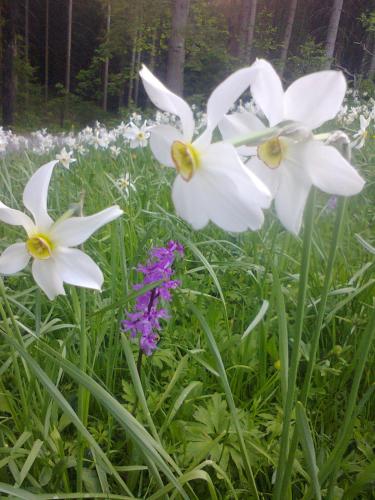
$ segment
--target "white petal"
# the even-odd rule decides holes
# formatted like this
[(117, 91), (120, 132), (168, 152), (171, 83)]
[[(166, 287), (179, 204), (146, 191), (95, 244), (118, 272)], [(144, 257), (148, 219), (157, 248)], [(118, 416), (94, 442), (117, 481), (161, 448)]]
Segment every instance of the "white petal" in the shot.
[(205, 191), (206, 201), (210, 220), (226, 231), (235, 232), (242, 232), (248, 229), (257, 230), (262, 226), (264, 219), (263, 213), (259, 206), (253, 202), (251, 192), (241, 193), (237, 190), (238, 186), (234, 182), (228, 181), (228, 177), (221, 172), (214, 175), (206, 172), (204, 175), (206, 184)]
[(4, 222), (11, 225), (22, 226), (24, 227), (25, 231), (29, 234), (34, 230), (35, 226), (31, 218), (22, 212), (18, 210), (13, 209), (0, 202), (0, 221)]
[(196, 230), (202, 229), (209, 221), (206, 205), (206, 196), (204, 190), (204, 185), (200, 183), (200, 177), (196, 175), (187, 183), (179, 174), (174, 181), (172, 192), (172, 198), (177, 214), (191, 225)]
[(51, 301), (58, 295), (65, 295), (65, 291), (63, 287), (63, 281), (60, 275), (59, 275), (56, 263), (52, 258), (46, 260), (42, 260), (34, 259), (32, 266), (32, 273), (35, 280), (38, 285), (44, 292)]
[(304, 173), (300, 166), (296, 165), (288, 165), (282, 164), (279, 168), (283, 170), (278, 191), (275, 198), (275, 206), (278, 217), (286, 229), (297, 235), (300, 231), (304, 209), (311, 185), (308, 179), (304, 177)]
[(239, 232), (249, 229), (257, 229), (262, 225), (264, 217), (260, 205), (263, 204), (268, 206), (270, 202), (270, 194), (267, 189), (241, 162), (232, 145), (222, 143), (218, 143), (210, 146), (208, 150), (201, 154), (201, 166), (189, 182), (185, 182), (181, 177), (177, 176), (173, 190), (173, 200), (178, 214), (197, 229), (204, 227), (210, 220), (226, 231)]
[(173, 142), (177, 140), (183, 140), (183, 137), (179, 131), (175, 128), (169, 125), (157, 125), (151, 130), (150, 145), (151, 149), (156, 159), (162, 164), (168, 166), (174, 166), (171, 155), (171, 147)]
[(58, 162), (58, 160), (54, 160), (39, 168), (31, 177), (25, 187), (23, 195), (23, 201), (24, 205), (33, 215), (36, 225), (40, 230), (44, 230), (48, 228), (52, 222), (52, 221), (47, 212), (47, 203), (48, 189), (53, 169)]
[(264, 130), (266, 127), (262, 122), (255, 114), (248, 112), (239, 112), (227, 115), (220, 121), (218, 126), (223, 138), (226, 140), (230, 140), (234, 138), (243, 136), (247, 134), (258, 132)]
[(245, 165), (267, 186), (271, 193), (272, 197), (274, 197), (279, 187), (282, 173), (282, 166), (273, 169), (264, 164), (258, 157), (252, 157)]
[(235, 102), (250, 85), (258, 75), (253, 65), (236, 71), (227, 78), (219, 85), (214, 90), (208, 100), (207, 107), (207, 129), (213, 131), (217, 125)]
[(254, 100), (261, 109), (269, 121), (270, 127), (275, 125), (284, 119), (284, 94), (281, 81), (271, 64), (264, 60), (257, 60), (253, 66), (258, 71), (255, 78), (251, 85), (251, 90)]
[(123, 214), (123, 212), (117, 205), (103, 210), (93, 215), (85, 217), (74, 217), (58, 222), (52, 226), (50, 233), (52, 239), (57, 245), (67, 247), (75, 246), (80, 244), (87, 240), (94, 232), (104, 225), (114, 220)]
[(184, 137), (186, 141), (190, 142), (193, 136), (194, 130), (194, 120), (192, 111), (187, 103), (180, 97), (176, 95), (169, 90), (149, 71), (147, 67), (143, 65), (140, 75), (142, 79), (144, 86), (148, 96), (155, 106), (162, 110), (176, 115), (181, 119), (183, 132)]
[(303, 76), (290, 85), (285, 94), (285, 119), (289, 119), (299, 121), (313, 129), (317, 128), (325, 122), (334, 118), (339, 111), (346, 92), (346, 81), (342, 73), (337, 71), (322, 71)]
[(368, 120), (362, 115), (361, 114), (359, 118), (360, 120), (360, 129), (365, 131), (369, 124), (369, 120)]
[(225, 176), (229, 183), (233, 183), (236, 187), (237, 193), (243, 195), (253, 203), (265, 208), (268, 207), (271, 201), (271, 195), (267, 187), (252, 173), (245, 167), (233, 146), (227, 143), (214, 143), (201, 156), (202, 166), (202, 170), (209, 171), (213, 177), (218, 175)]
[(103, 283), (103, 274), (95, 262), (86, 254), (80, 250), (61, 247), (54, 253), (54, 258), (57, 266), (58, 272), (63, 281), (69, 284), (82, 287), (100, 290)]
[(362, 189), (365, 182), (353, 167), (343, 157), (334, 147), (326, 145), (318, 141), (310, 141), (307, 145), (304, 154), (304, 164), (312, 183), (320, 189), (330, 194), (346, 196), (351, 196), (359, 193)]
[[(223, 139), (229, 141), (233, 139), (239, 139), (246, 135), (264, 130), (266, 127), (255, 114), (248, 112), (238, 113), (240, 112), (227, 115), (219, 122), (218, 126)], [(240, 155), (247, 156), (256, 155), (256, 147), (241, 146), (236, 148)]]
[(17, 243), (10, 246), (1, 254), (0, 259), (0, 274), (5, 274), (5, 275), (17, 273), (19, 271), (25, 268), (31, 258), (27, 251), (25, 243)]

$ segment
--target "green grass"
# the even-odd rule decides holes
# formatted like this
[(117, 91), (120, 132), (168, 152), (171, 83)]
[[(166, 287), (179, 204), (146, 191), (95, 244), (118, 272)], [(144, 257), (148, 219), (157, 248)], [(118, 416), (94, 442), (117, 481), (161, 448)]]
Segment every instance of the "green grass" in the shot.
[[(197, 233), (175, 216), (169, 193), (174, 171), (158, 166), (148, 151), (126, 152), (116, 161), (106, 152), (93, 152), (72, 165), (70, 172), (56, 167), (49, 191), (49, 208), (53, 218), (84, 196), (84, 214), (90, 214), (118, 202), (125, 216), (100, 230), (85, 245), (85, 249), (100, 266), (106, 278), (102, 294), (66, 287), (67, 295), (50, 302), (37, 289), (29, 270), (5, 278), (0, 311), (0, 497), (9, 498), (216, 498), (227, 499), (272, 498), (279, 456), (285, 403), (291, 380), (287, 365), (292, 356), (297, 308), (303, 308), (296, 395), (302, 402), (293, 405), (285, 448), (296, 448), (294, 461), (285, 461), (284, 498), (368, 499), (374, 495), (375, 463), (374, 414), (374, 350), (370, 343), (374, 328), (374, 254), (355, 235), (374, 247), (375, 208), (374, 203), (374, 151), (371, 145), (354, 160), (368, 182), (363, 193), (348, 201), (333, 258), (331, 247), (338, 211), (323, 211), (328, 197), (318, 192), (312, 218), (310, 265), (305, 298), (299, 289), (303, 240), (285, 232), (270, 210), (263, 230), (233, 236), (211, 226)], [(135, 266), (146, 259), (149, 248), (164, 244), (174, 238), (185, 244), (185, 258), (176, 262), (176, 274), (183, 282), (171, 305), (171, 319), (164, 324), (158, 351), (150, 358), (143, 357), (141, 378), (134, 365), (139, 350), (120, 333), (119, 322), (134, 303), (132, 285), (140, 280)], [(22, 189), (31, 173), (47, 159), (24, 155), (0, 160), (1, 201), (21, 210)], [(129, 171), (138, 189), (127, 200), (110, 181)], [(21, 229), (0, 224), (0, 251), (23, 237)], [(301, 392), (308, 369), (311, 343), (317, 331), (320, 335), (315, 362), (311, 364), (311, 383)], [(327, 285), (327, 267), (332, 269), (332, 279)]]

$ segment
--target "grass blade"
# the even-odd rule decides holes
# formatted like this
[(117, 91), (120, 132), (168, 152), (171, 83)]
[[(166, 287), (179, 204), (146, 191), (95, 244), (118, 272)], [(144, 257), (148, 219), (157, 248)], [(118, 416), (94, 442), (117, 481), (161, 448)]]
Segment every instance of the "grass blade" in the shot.
[(296, 419), (297, 429), (307, 465), (308, 465), (309, 472), (316, 500), (321, 500), (321, 494), (318, 476), (318, 468), (316, 462), (316, 458), (314, 446), (305, 410), (301, 402), (297, 402), (296, 409)]
[(194, 305), (190, 303), (189, 306), (199, 321), (206, 336), (209, 347), (215, 359), (217, 371), (218, 371), (224, 390), (228, 404), (233, 420), (239, 440), (241, 452), (244, 462), (250, 489), (253, 493), (254, 497), (259, 500), (259, 497), (249, 458), (237, 412), (232, 393), (222, 359), (214, 337), (206, 321), (200, 311)]
[(20, 355), (26, 362), (28, 366), (34, 373), (46, 390), (59, 406), (70, 418), (77, 429), (95, 451), (102, 461), (106, 466), (108, 471), (115, 477), (117, 481), (128, 495), (133, 495), (98, 444), (82, 423), (73, 409), (58, 389), (42, 369), (35, 361), (28, 352), (23, 349), (15, 340), (3, 334), (3, 337), (14, 349), (18, 351)]

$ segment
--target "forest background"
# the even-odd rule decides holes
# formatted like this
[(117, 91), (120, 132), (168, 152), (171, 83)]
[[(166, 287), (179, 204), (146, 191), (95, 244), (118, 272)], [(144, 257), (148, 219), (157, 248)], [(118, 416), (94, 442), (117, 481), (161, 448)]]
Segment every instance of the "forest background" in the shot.
[(147, 101), (137, 74), (143, 62), (176, 92), (185, 95), (191, 104), (200, 105), (219, 81), (236, 69), (249, 64), (257, 57), (263, 57), (273, 62), (287, 83), (299, 76), (319, 69), (333, 67), (342, 70), (349, 81), (370, 95), (374, 94), (375, 54), (375, 5), (371, 0), (73, 0), (0, 0), (0, 41), (2, 122), (3, 127), (28, 128), (83, 125), (98, 119), (104, 121), (125, 116), (136, 107), (143, 107)]

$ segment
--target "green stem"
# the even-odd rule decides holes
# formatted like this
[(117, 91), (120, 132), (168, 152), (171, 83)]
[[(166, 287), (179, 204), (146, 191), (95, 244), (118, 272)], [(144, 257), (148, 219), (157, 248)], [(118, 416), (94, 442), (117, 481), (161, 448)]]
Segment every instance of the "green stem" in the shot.
[[(308, 364), (301, 393), (299, 399), (304, 407), (306, 406), (318, 349), (319, 345), (320, 336), (324, 319), (327, 301), (333, 274), (334, 264), (339, 246), (343, 223), (345, 217), (347, 202), (346, 198), (342, 198), (339, 202), (333, 234), (328, 259), (323, 287), (321, 295), (321, 299), (318, 308), (318, 314), (311, 342)], [(287, 486), (287, 480), (290, 476), (293, 464), (298, 441), (297, 432), (295, 428), (292, 439), (288, 459), (286, 464), (281, 494), (285, 493)]]
[(271, 128), (266, 128), (262, 131), (257, 133), (248, 134), (235, 139), (228, 141), (236, 147), (243, 146), (243, 145), (248, 146), (256, 146), (268, 140), (277, 136), (280, 131), (279, 127), (275, 127)]
[[(87, 367), (87, 353), (88, 347), (86, 325), (86, 291), (83, 287), (80, 291), (80, 368), (84, 374), (86, 373)], [(84, 426), (87, 426), (88, 412), (89, 394), (83, 385), (80, 384), (78, 394), (78, 416)], [(79, 445), (79, 454), (77, 464), (77, 487), (78, 491), (82, 492), (82, 476), (85, 447), (85, 443), (81, 437)]]
[(350, 438), (350, 431), (360, 383), (370, 348), (375, 335), (375, 306), (374, 304), (372, 315), (365, 331), (363, 332), (358, 351), (353, 362), (353, 366), (355, 370), (344, 421), (341, 427), (340, 435), (333, 451), (319, 473), (320, 484), (323, 485), (329, 476), (334, 478), (341, 461), (342, 456), (345, 451), (348, 442)]
[(321, 298), (319, 305), (318, 316), (314, 333), (312, 338), (307, 369), (301, 394), (300, 400), (305, 407), (311, 382), (312, 375), (315, 363), (319, 343), (320, 335), (324, 319), (327, 301), (333, 276), (334, 264), (336, 257), (340, 239), (343, 223), (346, 211), (347, 199), (345, 198), (340, 200), (336, 218), (333, 236), (325, 276)]
[(41, 328), (41, 292), (39, 288), (39, 286), (36, 291), (35, 300), (35, 334), (38, 338), (39, 337)]
[(283, 406), (285, 409), (286, 401), (286, 397), (288, 390), (288, 370), (289, 364), (288, 341), (288, 326), (287, 322), (284, 297), (282, 291), (277, 268), (275, 264), (272, 271), (276, 298), (276, 306), (278, 322), (279, 340), (279, 349), (280, 371), (281, 391)]
[(300, 273), (295, 327), (295, 331), (293, 341), (293, 345), (289, 375), (288, 387), (285, 408), (284, 406), (283, 424), (275, 488), (273, 498), (277, 500), (284, 500), (281, 493), (282, 482), (288, 453), (291, 418), (296, 391), (296, 384), (300, 355), (300, 348), (304, 319), (310, 261), (314, 214), (315, 198), (315, 187), (311, 192), (306, 210), (305, 221), (302, 255), (301, 269)]
[[(139, 346), (138, 359), (137, 357), (136, 369), (140, 383), (141, 383), (141, 378), (142, 362), (143, 352), (141, 348)], [(132, 414), (135, 416), (138, 405), (139, 399), (138, 394), (136, 394), (135, 400), (134, 402)]]

